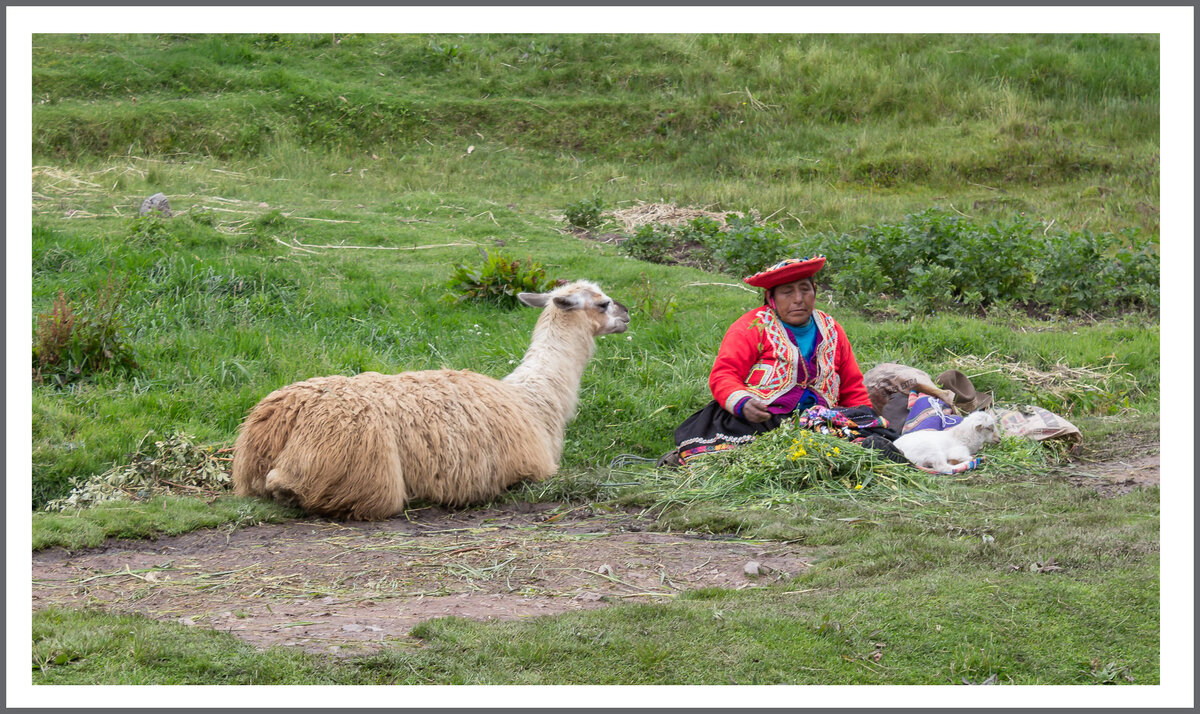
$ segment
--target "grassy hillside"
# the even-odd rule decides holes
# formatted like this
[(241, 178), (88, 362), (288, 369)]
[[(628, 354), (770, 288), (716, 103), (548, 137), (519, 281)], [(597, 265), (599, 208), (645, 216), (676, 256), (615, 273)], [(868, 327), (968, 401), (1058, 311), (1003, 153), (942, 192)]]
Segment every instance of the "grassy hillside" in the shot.
[[(441, 303), (452, 262), (476, 260), (481, 247), (543, 262), (553, 278), (590, 277), (641, 311), (627, 340), (609, 339), (585, 377), (580, 414), (564, 451), (568, 468), (606, 462), (617, 453), (657, 454), (669, 446), (671, 428), (705, 400), (705, 376), (725, 325), (756, 299), (703, 272), (630, 261), (608, 246), (560, 234), (563, 205), (596, 194), (615, 206), (658, 200), (774, 214), (792, 240), (812, 246), (811, 236), (894, 219), (936, 205), (970, 213), (976, 221), (1025, 209), (1058, 227), (1157, 231), (1157, 199), (1156, 46), (1150, 37), (1078, 37), (830, 36), (436, 37), (328, 36), (59, 36), (34, 38), (34, 310), (45, 313), (59, 289), (83, 304), (110, 278), (127, 285), (122, 314), (141, 369), (132, 379), (105, 378), (67, 390), (34, 387), (34, 506), (63, 493), (71, 477), (97, 472), (130, 450), (149, 431), (190, 430), (202, 440), (228, 442), (245, 411), (274, 387), (318, 374), (460, 366), (500, 377), (523, 352), (534, 314)], [(940, 371), (953, 355), (994, 353), (1036, 365), (1097, 363), (1114, 354), (1154, 404), (1157, 378), (1156, 334), (1139, 318), (1085, 328), (1083, 340), (1056, 323), (1015, 331), (998, 316), (986, 323), (947, 316), (921, 327), (863, 319), (840, 310), (864, 366), (891, 359)], [(185, 216), (163, 223), (130, 221), (141, 199), (161, 190)], [(990, 374), (980, 381), (1005, 401), (1026, 397), (1019, 386)], [(278, 241), (386, 247), (390, 250), (286, 248)], [(838, 296), (825, 292), (821, 303), (833, 310)]]
[[(344, 168), (370, 169), (374, 191), (461, 190), (544, 207), (594, 192), (614, 200), (659, 199), (770, 213), (799, 231), (841, 230), (943, 202), (984, 217), (1024, 211), (1068, 227), (1114, 230), (1131, 226), (1158, 232), (1158, 39), (1139, 36), (772, 35), (342, 36), (335, 46), (329, 36), (60, 36), (34, 38), (34, 154), (39, 161), (102, 162), (115, 155), (174, 155), (177, 162), (205, 157), (251, 164), (277, 177), (318, 160), (296, 151), (318, 151)], [(469, 144), (477, 147), (469, 162), (460, 161)]]
[[(34, 36), (32, 329), (60, 292), (86, 314), (111, 283), (119, 296), (114, 316), (138, 366), (69, 382), (33, 384), (33, 510), (70, 491), (71, 482), (124, 462), (147, 435), (186, 431), (205, 444), (229, 445), (248, 409), (276, 387), (318, 375), (454, 367), (502, 377), (522, 358), (537, 313), (445, 300), (454, 263), (480, 264), (485, 249), (539, 262), (552, 278), (595, 280), (633, 311), (630, 331), (601, 339), (583, 379), (577, 418), (567, 430), (562, 477), (510, 498), (616, 499), (643, 507), (657, 503), (648, 489), (608, 490), (614, 456), (656, 457), (672, 445), (673, 428), (708, 400), (707, 375), (727, 324), (762, 299), (732, 275), (632, 260), (602, 235), (623, 230), (610, 222), (588, 236), (566, 230), (564, 207), (593, 196), (616, 208), (655, 201), (757, 213), (778, 223), (795, 249), (819, 249), (825, 234), (854, 233), (936, 207), (986, 226), (1022, 215), (1040, 231), (1159, 236), (1158, 40), (1149, 36), (761, 35), (345, 35), (67, 35)], [(977, 682), (996, 674), (1019, 683), (1084, 683), (1127, 674), (1143, 684), (1157, 681), (1158, 492), (1150, 489), (1115, 502), (1052, 479), (1043, 464), (1007, 463), (931, 494), (827, 494), (742, 508), (706, 502), (665, 510), (663, 526), (797, 538), (827, 548), (822, 565), (794, 588), (820, 591), (802, 602), (780, 587), (764, 593), (694, 593), (660, 609), (642, 605), (493, 627), (453, 619), (425, 624), (420, 649), (344, 664), (288, 653), (256, 653), (222, 635), (91, 613), (42, 612), (35, 621), (35, 682), (332, 682), (607, 683), (611, 681), (725, 683), (727, 660), (780, 663), (731, 669), (735, 682)], [(1159, 329), (1156, 314), (1030, 316), (1009, 304), (895, 320), (883, 304), (851, 310), (845, 296), (823, 285), (817, 301), (844, 325), (862, 367), (895, 360), (936, 374), (966, 357), (979, 359), (975, 385), (1006, 405), (1052, 399), (1018, 371), (1095, 370), (1053, 407), (1083, 429), (1088, 447), (1158, 439)], [(90, 515), (34, 515), (42, 543), (94, 544), (106, 535), (143, 536), (167, 530), (157, 512), (134, 523), (112, 509)], [(191, 498), (174, 528), (290, 516), (227, 499), (199, 514)], [(859, 661), (878, 627), (893, 632), (894, 669), (878, 672)], [(165, 192), (177, 215), (165, 220), (135, 218), (144, 197)], [(1051, 555), (1072, 569), (1055, 575), (1010, 571)], [(579, 631), (609, 632), (601, 647), (580, 645)], [(716, 651), (731, 630), (745, 640), (736, 653)], [(1000, 576), (1019, 579), (1003, 598), (993, 597)], [(783, 621), (802, 623), (783, 638), (770, 630)]]

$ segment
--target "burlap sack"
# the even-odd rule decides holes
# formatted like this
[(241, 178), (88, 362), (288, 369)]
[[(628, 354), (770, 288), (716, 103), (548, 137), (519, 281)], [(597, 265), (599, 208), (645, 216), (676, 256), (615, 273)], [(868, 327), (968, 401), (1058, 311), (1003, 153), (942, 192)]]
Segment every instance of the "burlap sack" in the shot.
[(1023, 405), (1015, 408), (997, 408), (993, 410), (1002, 435), (1010, 434), (1022, 436), (1038, 441), (1053, 439), (1063, 439), (1073, 444), (1077, 450), (1082, 441), (1082, 435), (1079, 429), (1065, 419), (1043, 408), (1031, 405)]
[(908, 393), (913, 390), (937, 397), (947, 404), (954, 404), (955, 394), (951, 391), (938, 387), (927, 373), (917, 368), (895, 363), (881, 363), (869, 370), (862, 378), (873, 408), (877, 414), (882, 414), (890, 398), (896, 394), (903, 394), (907, 398)]

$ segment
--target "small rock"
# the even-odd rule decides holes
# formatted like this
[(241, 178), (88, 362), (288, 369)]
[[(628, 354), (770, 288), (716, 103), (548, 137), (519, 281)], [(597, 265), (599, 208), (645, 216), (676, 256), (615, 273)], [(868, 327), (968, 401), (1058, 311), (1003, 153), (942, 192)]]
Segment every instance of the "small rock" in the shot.
[(600, 601), (603, 597), (601, 594), (593, 592), (581, 592), (572, 599), (577, 601), (590, 602)]
[(758, 576), (762, 574), (762, 565), (757, 561), (750, 561), (745, 564), (743, 569), (745, 574), (752, 577)]
[(191, 627), (195, 626), (196, 624), (191, 617), (182, 617), (178, 619), (179, 623), (186, 626)]
[(603, 564), (597, 568), (597, 572), (603, 575), (607, 575), (612, 576), (614, 573), (612, 566), (608, 564)]
[(139, 214), (143, 216), (153, 211), (160, 213), (163, 217), (171, 217), (172, 214), (167, 197), (161, 192), (153, 195), (144, 200), (140, 208)]

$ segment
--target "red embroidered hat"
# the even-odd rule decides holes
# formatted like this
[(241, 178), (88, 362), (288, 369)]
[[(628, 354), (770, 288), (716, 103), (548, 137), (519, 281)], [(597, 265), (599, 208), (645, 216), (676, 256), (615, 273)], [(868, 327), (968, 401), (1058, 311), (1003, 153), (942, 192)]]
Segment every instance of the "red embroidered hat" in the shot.
[(748, 277), (744, 278), (744, 282), (752, 286), (767, 289), (815, 275), (825, 265), (826, 259), (824, 255), (817, 255), (806, 259), (792, 258), (786, 259), (766, 269)]

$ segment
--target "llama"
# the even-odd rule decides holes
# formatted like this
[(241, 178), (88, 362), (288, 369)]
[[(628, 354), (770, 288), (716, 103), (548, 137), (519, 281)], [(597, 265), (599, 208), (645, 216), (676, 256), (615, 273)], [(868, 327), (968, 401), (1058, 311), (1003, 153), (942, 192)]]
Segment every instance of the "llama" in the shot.
[(951, 473), (957, 465), (971, 460), (985, 444), (996, 444), (1000, 442), (1000, 433), (994, 417), (987, 412), (979, 411), (970, 414), (954, 426), (944, 430), (924, 429), (907, 433), (894, 441), (894, 445), (913, 464), (942, 473)]
[(491, 498), (521, 480), (545, 480), (558, 470), (566, 424), (574, 415), (582, 373), (595, 347), (595, 336), (626, 331), (630, 321), (627, 308), (609, 297), (593, 282), (577, 281), (544, 293), (519, 293), (521, 303), (542, 309), (522, 363), (502, 381), (467, 370), (414, 371), (391, 375), (368, 372), (352, 376), (319, 377), (282, 387), (263, 398), (248, 414), (235, 444), (233, 482), (237, 495), (267, 497), (323, 516), (374, 521), (400, 513), (410, 500), (418, 499), (456, 506)]

